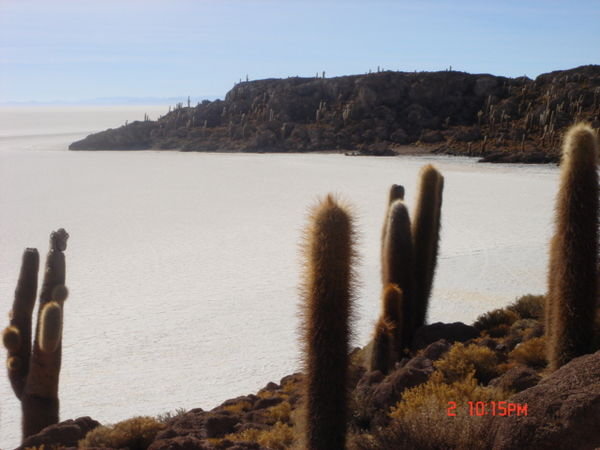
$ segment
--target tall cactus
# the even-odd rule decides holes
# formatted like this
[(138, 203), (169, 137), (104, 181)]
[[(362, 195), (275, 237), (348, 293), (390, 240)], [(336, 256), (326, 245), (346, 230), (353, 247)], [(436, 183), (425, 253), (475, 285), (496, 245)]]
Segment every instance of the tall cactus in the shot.
[(549, 271), (549, 279), (546, 309), (546, 323), (549, 342), (548, 347), (548, 357), (551, 369), (557, 369), (572, 359), (590, 351), (593, 337), (593, 327), (598, 289), (597, 283), (598, 251), (598, 177), (597, 173), (598, 139), (593, 129), (587, 124), (578, 124), (569, 129), (564, 140), (560, 184), (556, 202), (556, 215), (555, 234), (551, 241)]
[(399, 355), (410, 343), (414, 323), (414, 261), (412, 237), (409, 212), (402, 200), (395, 200), (390, 207), (386, 223), (387, 225), (382, 254), (382, 275), (383, 285), (395, 284), (403, 292), (403, 300), (401, 312), (402, 322), (400, 326), (401, 341), (397, 350)]
[(402, 351), (410, 346), (415, 329), (424, 324), (437, 261), (441, 218), (442, 197), (444, 180), (442, 176), (432, 165), (424, 166), (420, 173), (420, 185), (415, 212), (415, 219), (412, 225), (408, 211), (403, 201), (404, 188), (394, 184), (390, 190), (388, 211), (382, 235), (382, 282), (385, 290), (389, 284), (394, 284), (401, 290), (401, 318), (396, 333), (401, 338), (395, 343), (398, 357), (402, 356)]
[(412, 231), (414, 253), (415, 275), (415, 292), (413, 297), (415, 318), (414, 326), (418, 328), (424, 324), (437, 261), (443, 188), (443, 177), (431, 164), (421, 168), (420, 184)]
[(37, 289), (37, 280), (39, 265), (39, 256), (36, 249), (26, 249), (24, 253), (9, 325), (3, 332), (3, 342), (8, 351), (7, 364), (8, 375), (15, 395), (21, 401), (22, 411), (22, 439), (38, 432), (45, 427), (59, 421), (59, 410), (58, 387), (61, 362), (62, 308), (67, 296), (65, 285), (65, 265), (64, 252), (68, 235), (63, 228), (51, 234), (50, 249), (47, 258), (39, 301), (37, 326), (32, 345), (32, 317)]
[(353, 221), (346, 208), (339, 205), (332, 196), (328, 196), (313, 209), (306, 233), (305, 251), (306, 265), (303, 294), (305, 304), (304, 331), (306, 387), (306, 448), (313, 450), (317, 449), (340, 450), (345, 448), (347, 409), (347, 386), (349, 359), (350, 324), (352, 309), (354, 279), (352, 265), (355, 258)]

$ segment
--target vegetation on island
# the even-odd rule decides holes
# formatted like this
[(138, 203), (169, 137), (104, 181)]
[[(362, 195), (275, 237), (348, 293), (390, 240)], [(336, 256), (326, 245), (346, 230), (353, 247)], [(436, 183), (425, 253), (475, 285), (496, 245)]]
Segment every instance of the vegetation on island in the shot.
[(337, 77), (270, 79), (240, 82), (229, 91), (223, 100), (207, 101), (194, 105), (180, 103), (163, 116), (153, 121), (148, 118), (94, 134), (71, 144), (71, 150), (99, 150), (174, 149), (189, 151), (289, 152), (340, 151), (355, 155), (392, 155), (405, 152), (435, 152), (476, 156), (490, 162), (555, 162), (559, 160), (562, 137), (571, 123), (588, 120), (596, 129), (600, 126), (600, 65), (589, 65), (540, 75), (534, 80), (524, 77), (510, 78), (485, 74), (471, 74), (449, 70), (438, 72), (410, 72), (378, 71), (374, 73)]

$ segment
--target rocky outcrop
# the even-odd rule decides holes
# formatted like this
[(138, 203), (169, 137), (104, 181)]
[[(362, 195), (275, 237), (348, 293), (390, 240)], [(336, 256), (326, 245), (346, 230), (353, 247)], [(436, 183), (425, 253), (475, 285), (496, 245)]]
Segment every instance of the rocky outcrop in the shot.
[(555, 450), (568, 449), (590, 450), (600, 447), (600, 351), (593, 354), (576, 358), (534, 386), (512, 397), (509, 402), (527, 405), (527, 415), (496, 416), (490, 418), (490, 423), (486, 430), (487, 435), (492, 437), (493, 450), (504, 450), (520, 448), (551, 449)]
[(87, 433), (100, 425), (100, 423), (91, 418), (86, 416), (74, 420), (70, 419), (47, 427), (38, 433), (27, 438), (18, 449), (35, 448), (45, 446), (49, 448), (53, 446), (72, 447), (77, 447), (78, 441), (84, 438)]
[(467, 325), (461, 322), (447, 323), (436, 322), (432, 324), (420, 327), (415, 333), (412, 344), (412, 350), (417, 350), (422, 349), (439, 340), (443, 339), (451, 343), (458, 342), (465, 342), (471, 339), (478, 337), (479, 333), (473, 326)]
[(600, 66), (583, 66), (578, 68), (541, 75), (534, 81), (525, 77), (511, 78), (451, 71), (410, 73), (388, 71), (379, 73), (331, 78), (306, 78), (270, 79), (239, 83), (226, 95), (225, 100), (205, 101), (193, 107), (180, 105), (156, 121), (135, 122), (119, 128), (94, 134), (69, 146), (73, 150), (137, 149), (148, 148), (200, 151), (297, 152), (324, 150), (349, 150), (352, 154), (393, 155), (399, 146), (410, 144), (422, 145), (437, 152), (481, 156), (492, 162), (545, 162), (557, 160), (562, 130), (575, 120), (590, 120), (595, 127), (600, 126)]

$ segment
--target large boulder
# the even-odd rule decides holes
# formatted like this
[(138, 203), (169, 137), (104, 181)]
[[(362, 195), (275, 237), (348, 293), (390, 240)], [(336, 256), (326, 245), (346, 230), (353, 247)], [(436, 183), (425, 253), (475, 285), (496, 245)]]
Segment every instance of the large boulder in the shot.
[(44, 446), (50, 448), (55, 446), (76, 447), (79, 440), (83, 439), (87, 433), (100, 425), (97, 421), (87, 416), (75, 419), (71, 419), (46, 427), (38, 433), (25, 439), (19, 449)]
[(442, 338), (451, 343), (458, 342), (465, 342), (479, 336), (479, 332), (473, 327), (460, 322), (450, 323), (444, 323), (438, 322), (436, 323), (422, 326), (416, 331), (413, 339), (412, 348), (415, 351), (424, 348)]
[(541, 377), (532, 369), (522, 365), (512, 368), (500, 376), (490, 381), (489, 386), (498, 387), (507, 391), (514, 391), (519, 392), (536, 385), (540, 381)]
[(487, 436), (491, 436), (491, 448), (498, 450), (520, 449), (555, 450), (567, 449), (592, 450), (600, 447), (600, 351), (593, 354), (580, 357), (559, 369), (536, 385), (512, 397), (509, 402), (527, 405), (527, 415), (498, 416), (489, 418), (489, 426), (485, 427)]

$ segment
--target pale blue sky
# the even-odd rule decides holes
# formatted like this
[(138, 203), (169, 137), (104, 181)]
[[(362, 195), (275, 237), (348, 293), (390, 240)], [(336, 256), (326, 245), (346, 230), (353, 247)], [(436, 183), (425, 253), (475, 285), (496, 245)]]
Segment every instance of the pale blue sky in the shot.
[(0, 102), (21, 101), (72, 101), (102, 97), (223, 97), (236, 81), (248, 74), (251, 79), (294, 76), (311, 76), (324, 70), (328, 76), (364, 73), (379, 66), (393, 70), (443, 70), (451, 65), (454, 70), (512, 76), (526, 75), (533, 78), (541, 73), (586, 64), (600, 64), (600, 1), (443, 1), (395, 1), (195, 0), (144, 1), (132, 0), (0, 0)]

